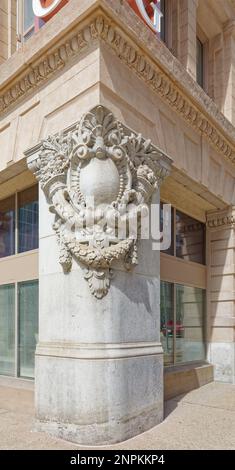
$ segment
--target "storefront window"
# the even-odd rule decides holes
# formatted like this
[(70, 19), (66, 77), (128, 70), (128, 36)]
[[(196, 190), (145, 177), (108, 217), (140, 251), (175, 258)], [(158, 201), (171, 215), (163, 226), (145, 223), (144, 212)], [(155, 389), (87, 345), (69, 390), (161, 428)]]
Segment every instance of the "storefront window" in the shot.
[(38, 337), (38, 281), (31, 281), (29, 282), (24, 282), (19, 284), (19, 375), (22, 377), (28, 377), (30, 378), (34, 376), (34, 364), (35, 350)]
[(191, 261), (202, 264), (205, 264), (205, 225), (198, 221), (181, 212), (176, 211), (176, 256), (187, 261)]
[[(17, 194), (17, 198), (13, 196), (0, 202), (0, 258), (13, 255), (38, 248), (38, 234), (39, 230), (38, 221), (39, 217), (38, 200), (38, 186), (36, 185), (28, 189)], [(17, 230), (18, 237), (17, 250), (15, 245), (16, 235), (16, 228)], [(16, 203), (18, 207), (18, 211), (17, 224), (16, 222)]]
[(206, 359), (205, 358), (204, 326), (204, 319), (205, 293), (202, 289), (180, 285), (176, 285), (176, 363), (184, 362), (182, 363)]
[(13, 196), (0, 202), (0, 258), (8, 256), (15, 254), (15, 196)]
[(173, 297), (173, 284), (166, 282), (162, 281), (161, 284), (160, 298), (161, 320), (161, 341), (164, 353), (164, 364), (167, 365), (172, 364), (174, 359), (174, 320)]
[(9, 376), (13, 376), (15, 373), (15, 285), (14, 284), (10, 285), (6, 285), (0, 286), (0, 374)]
[(18, 253), (24, 252), (38, 248), (38, 188), (39, 187), (35, 186), (24, 191), (19, 194), (18, 203)]
[(164, 354), (164, 365), (192, 362), (205, 360), (205, 339), (204, 335), (205, 331), (205, 290), (198, 288), (170, 283), (161, 280), (161, 298), (160, 302), (161, 316), (161, 338)]

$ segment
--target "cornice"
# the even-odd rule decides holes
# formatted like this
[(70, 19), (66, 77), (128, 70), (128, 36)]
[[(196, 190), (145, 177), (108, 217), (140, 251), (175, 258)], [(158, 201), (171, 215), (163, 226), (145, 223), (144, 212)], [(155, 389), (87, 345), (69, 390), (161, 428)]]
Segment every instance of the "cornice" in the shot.
[[(154, 56), (148, 56), (123, 30), (100, 9), (97, 9), (97, 13), (90, 16), (86, 23), (67, 34), (59, 44), (45, 53), (40, 59), (26, 66), (20, 78), (15, 78), (0, 94), (0, 115), (4, 114), (25, 97), (47, 81), (51, 79), (56, 72), (65, 68), (74, 57), (78, 57), (96, 42), (105, 43), (119, 58), (127, 66), (185, 120), (188, 124), (205, 137), (216, 150), (234, 164), (235, 160), (235, 146), (231, 143), (231, 139), (225, 137), (222, 123), (215, 124), (200, 108), (195, 105), (179, 87), (158, 65), (154, 60)], [(222, 122), (227, 121), (222, 116)], [(195, 96), (195, 88), (193, 91)]]
[(230, 226), (234, 227), (235, 225), (235, 216), (234, 209), (231, 209), (227, 211), (216, 212), (208, 215), (207, 226), (212, 229), (214, 228)]

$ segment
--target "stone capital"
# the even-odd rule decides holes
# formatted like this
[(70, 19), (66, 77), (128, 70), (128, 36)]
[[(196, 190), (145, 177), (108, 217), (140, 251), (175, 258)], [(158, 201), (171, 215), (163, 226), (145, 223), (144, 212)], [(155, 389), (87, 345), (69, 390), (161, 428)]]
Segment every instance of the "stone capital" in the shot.
[[(159, 189), (162, 182), (169, 174), (172, 160), (153, 144), (118, 121), (109, 110), (100, 105), (88, 112), (68, 131), (49, 137), (34, 148), (26, 151), (28, 166), (39, 181), (50, 208), (55, 215), (54, 226), (60, 248), (60, 262), (65, 272), (71, 271), (72, 259), (77, 260), (86, 270), (84, 274), (93, 295), (98, 298), (104, 297), (108, 291), (112, 274), (111, 267), (114, 260), (121, 260), (128, 270), (137, 263), (137, 241), (140, 236), (141, 218), (155, 190)], [(135, 237), (130, 227), (136, 222)], [(120, 236), (120, 227), (124, 227), (124, 235)]]

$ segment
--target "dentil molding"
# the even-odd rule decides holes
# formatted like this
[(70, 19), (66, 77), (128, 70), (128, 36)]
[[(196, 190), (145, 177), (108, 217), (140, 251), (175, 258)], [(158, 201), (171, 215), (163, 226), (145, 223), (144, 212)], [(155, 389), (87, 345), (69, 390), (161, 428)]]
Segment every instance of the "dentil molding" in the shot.
[[(54, 229), (57, 235), (60, 249), (60, 262), (65, 272), (70, 272), (73, 257), (85, 267), (84, 276), (87, 280), (92, 294), (99, 299), (107, 294), (112, 276), (111, 266), (114, 260), (121, 260), (127, 269), (137, 263), (137, 240), (140, 234), (141, 217), (154, 192), (168, 175), (171, 167), (171, 159), (164, 154), (148, 140), (121, 124), (110, 111), (102, 106), (97, 106), (83, 116), (73, 130), (48, 137), (35, 148), (26, 152), (29, 169), (33, 172), (40, 183), (50, 208), (55, 215)], [(136, 224), (135, 236), (131, 230), (132, 222)], [(120, 236), (120, 228), (125, 231)]]
[[(56, 72), (63, 69), (75, 56), (78, 56), (91, 45), (95, 41), (99, 40), (104, 41), (125, 64), (154, 90), (169, 105), (190, 125), (198, 132), (207, 138), (216, 150), (227, 158), (233, 163), (235, 163), (235, 149), (222, 134), (214, 123), (208, 119), (206, 115), (192, 103), (170, 78), (153, 61), (136, 46), (121, 30), (119, 26), (115, 26), (114, 22), (103, 14), (97, 14), (96, 18), (92, 18), (88, 24), (71, 35), (66, 38), (60, 45), (52, 49), (37, 62), (31, 64), (22, 75), (20, 79), (15, 79), (11, 85), (6, 88), (4, 92), (0, 93), (0, 114), (4, 113), (19, 100), (53, 77)], [(216, 116), (219, 126), (226, 121), (224, 117), (219, 120)]]
[(208, 216), (207, 225), (210, 229), (215, 229), (219, 227), (227, 227), (225, 226), (235, 227), (235, 213), (226, 213), (223, 211), (220, 212), (222, 213), (217, 213), (213, 215)]

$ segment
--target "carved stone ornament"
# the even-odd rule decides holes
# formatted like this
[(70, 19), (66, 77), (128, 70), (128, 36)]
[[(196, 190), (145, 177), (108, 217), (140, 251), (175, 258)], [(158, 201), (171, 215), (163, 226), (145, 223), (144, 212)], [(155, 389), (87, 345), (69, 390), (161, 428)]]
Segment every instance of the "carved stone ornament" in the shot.
[[(127, 269), (137, 263), (137, 239), (139, 234), (141, 214), (151, 200), (152, 195), (170, 171), (171, 160), (147, 140), (121, 124), (110, 111), (102, 106), (97, 106), (82, 117), (79, 123), (70, 131), (60, 133), (41, 142), (37, 150), (37, 154), (28, 158), (28, 166), (40, 182), (50, 207), (50, 211), (55, 214), (54, 230), (56, 231), (60, 248), (60, 262), (65, 272), (70, 272), (73, 257), (85, 267), (85, 277), (94, 296), (100, 299), (107, 294), (112, 276), (111, 264), (115, 260), (121, 260)], [(137, 229), (135, 237), (131, 231), (131, 223), (137, 219)], [(120, 227), (124, 229), (124, 236), (120, 236)], [(33, 154), (31, 149), (26, 155)]]

